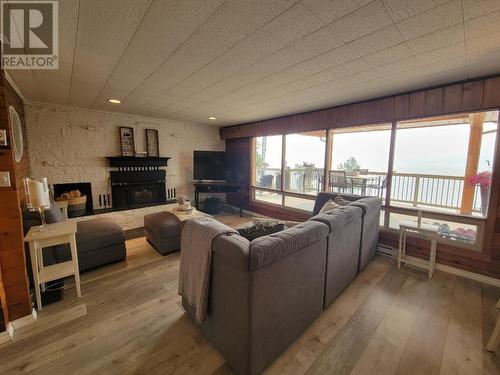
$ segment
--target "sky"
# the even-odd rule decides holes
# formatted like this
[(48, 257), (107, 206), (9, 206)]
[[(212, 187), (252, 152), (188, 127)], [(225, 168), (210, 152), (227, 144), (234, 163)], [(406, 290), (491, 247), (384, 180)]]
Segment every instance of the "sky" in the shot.
[[(401, 173), (414, 173), (456, 176), (463, 176), (465, 169), (469, 136), (469, 124), (463, 124), (424, 128), (402, 129), (397, 130), (395, 152), (394, 171)], [(387, 172), (390, 137), (390, 130), (352, 133), (334, 134), (332, 168), (336, 168), (341, 163), (351, 157), (356, 158), (362, 168), (366, 168), (372, 171)], [(313, 163), (320, 168), (324, 165), (325, 141), (317, 137), (294, 135), (287, 135), (286, 161), (288, 166), (292, 167), (303, 162)], [(491, 170), (491, 163), (494, 151), (495, 133), (484, 134), (482, 140), (479, 166), (478, 171)], [(270, 168), (280, 168), (281, 158), (281, 136), (272, 136), (267, 139), (266, 161)], [(496, 128), (496, 123), (484, 123), (483, 131), (488, 131)]]

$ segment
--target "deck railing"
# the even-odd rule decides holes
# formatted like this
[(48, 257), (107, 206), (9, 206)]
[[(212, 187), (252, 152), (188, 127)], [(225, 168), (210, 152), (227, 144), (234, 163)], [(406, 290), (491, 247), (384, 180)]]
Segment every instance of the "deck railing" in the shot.
[[(391, 201), (415, 207), (432, 207), (456, 210), (460, 210), (465, 178), (461, 176), (452, 176), (425, 174), (401, 173), (393, 173), (392, 182)], [(285, 176), (285, 191), (309, 194), (322, 190), (323, 170), (319, 168), (315, 174), (305, 168), (287, 168)], [(385, 197), (385, 187), (383, 182), (386, 177), (386, 172), (367, 172), (373, 179), (368, 181), (365, 189), (357, 185), (345, 191), (361, 195), (364, 189), (364, 194), (374, 196)], [(258, 168), (256, 175), (257, 186), (263, 186), (259, 184), (264, 175), (273, 175), (274, 177), (271, 185), (265, 187), (279, 190), (281, 185), (281, 168)], [(476, 186), (473, 202), (473, 211), (481, 213), (481, 200), (480, 189)]]

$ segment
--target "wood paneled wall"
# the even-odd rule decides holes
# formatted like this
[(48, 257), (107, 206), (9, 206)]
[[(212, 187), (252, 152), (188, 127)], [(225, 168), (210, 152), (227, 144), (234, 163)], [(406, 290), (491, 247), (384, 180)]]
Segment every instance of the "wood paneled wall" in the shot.
[(408, 93), (315, 111), (245, 124), (221, 128), (220, 132), (223, 139), (229, 139), (281, 134), (289, 134), (312, 130), (349, 127), (354, 126), (389, 122), (426, 117), (496, 108), (500, 107), (500, 77), (490, 78), (455, 84)]
[[(4, 73), (2, 70), (0, 82), (0, 128), (8, 131), (8, 146), (0, 148), (0, 171), (9, 171), (12, 186), (8, 188), (0, 188), (0, 265), (5, 297), (5, 302), (10, 320), (14, 320), (31, 313), (31, 302), (28, 290), (28, 285), (24, 251), (22, 221), (20, 203), (24, 196), (22, 178), (29, 175), (29, 164), (24, 117), (23, 102), (5, 79)], [(22, 159), (19, 163), (15, 162), (11, 145), (11, 129), (8, 119), (8, 109), (11, 104), (16, 109), (22, 122), (24, 137), (24, 154)]]
[[(247, 137), (246, 139), (236, 139), (226, 144), (227, 159), (229, 162), (228, 168), (230, 169), (233, 179), (243, 185), (243, 194), (242, 199), (244, 208), (248, 208), (249, 196), (249, 187), (251, 183), (250, 179), (251, 173), (251, 162), (250, 141)], [(227, 202), (234, 205), (239, 204), (239, 198), (238, 194), (231, 193), (227, 194)]]
[(9, 321), (8, 308), (6, 300), (5, 289), (3, 283), (3, 281), (1, 271), (1, 266), (0, 268), (0, 311), (3, 318), (4, 319), (0, 319), (0, 332), (5, 331), (7, 324)]
[[(486, 79), (456, 84), (409, 93), (328, 109), (236, 126), (221, 128), (221, 137), (226, 139), (226, 149), (231, 151), (235, 167), (242, 171), (248, 171), (248, 176), (240, 177), (239, 181), (244, 184), (248, 198), (247, 207), (250, 211), (285, 220), (304, 220), (308, 218), (306, 214), (299, 212), (250, 201), (252, 137), (266, 135), (287, 134), (312, 130), (346, 127), (457, 113), (500, 108), (500, 77)], [(482, 253), (439, 243), (437, 257), (439, 263), (500, 279), (500, 140), (498, 140), (494, 166), (489, 216), (485, 223), (485, 232)], [(427, 257), (429, 252), (428, 242), (410, 238), (408, 246), (409, 254), (419, 257)], [(382, 228), (378, 242), (397, 248), (398, 244), (398, 233)]]

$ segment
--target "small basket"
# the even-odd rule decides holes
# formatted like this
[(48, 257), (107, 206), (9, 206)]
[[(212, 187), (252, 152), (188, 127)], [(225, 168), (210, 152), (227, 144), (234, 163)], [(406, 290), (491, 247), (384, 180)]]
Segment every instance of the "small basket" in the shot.
[(56, 201), (67, 201), (68, 203), (67, 211), (68, 215), (68, 218), (76, 217), (84, 215), (86, 211), (86, 204), (87, 198), (84, 194), (84, 196), (77, 197), (75, 198), (67, 199), (60, 197), (56, 198)]

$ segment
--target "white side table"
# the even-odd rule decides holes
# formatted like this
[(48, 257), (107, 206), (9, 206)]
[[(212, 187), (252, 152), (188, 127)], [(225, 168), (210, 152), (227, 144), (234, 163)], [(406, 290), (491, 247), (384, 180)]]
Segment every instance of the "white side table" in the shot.
[[(399, 248), (398, 259), (398, 268), (400, 268), (402, 262), (407, 265), (411, 265), (419, 268), (423, 268), (428, 271), (429, 277), (430, 279), (435, 271), (436, 257), (436, 252), (439, 227), (435, 225), (421, 224), (414, 222), (403, 222), (400, 226)], [(415, 261), (406, 255), (406, 240), (409, 233), (416, 234), (428, 239), (431, 244), (429, 260), (428, 262), (422, 261)]]
[[(38, 226), (32, 227), (27, 234), (24, 241), (29, 243), (31, 263), (38, 310), (42, 310), (42, 306), (40, 284), (69, 276), (74, 275), (77, 293), (77, 297), (81, 297), (80, 281), (75, 233), (77, 232), (76, 221), (67, 221), (58, 223), (47, 224), (44, 230), (40, 231)], [(71, 260), (44, 267), (42, 254), (43, 248), (58, 245), (65, 244), (70, 243), (71, 253)]]

